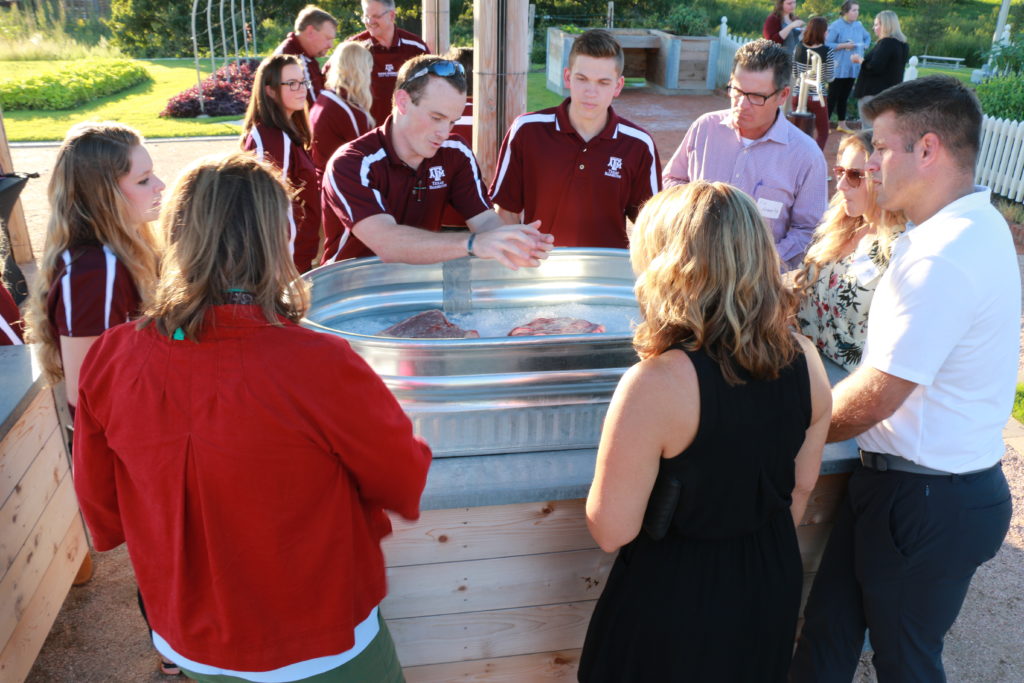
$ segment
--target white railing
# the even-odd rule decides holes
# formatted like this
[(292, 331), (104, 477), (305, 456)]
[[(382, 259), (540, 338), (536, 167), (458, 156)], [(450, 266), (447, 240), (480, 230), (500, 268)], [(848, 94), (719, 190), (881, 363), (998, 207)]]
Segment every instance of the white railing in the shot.
[(722, 87), (727, 83), (731, 73), (734, 56), (739, 47), (755, 39), (732, 35), (728, 32), (727, 17), (723, 16), (720, 21), (718, 61), (716, 67), (716, 87)]
[(992, 192), (1017, 202), (1024, 201), (1024, 121), (1013, 121), (984, 116), (982, 127), (981, 146), (975, 176), (975, 183), (991, 188)]

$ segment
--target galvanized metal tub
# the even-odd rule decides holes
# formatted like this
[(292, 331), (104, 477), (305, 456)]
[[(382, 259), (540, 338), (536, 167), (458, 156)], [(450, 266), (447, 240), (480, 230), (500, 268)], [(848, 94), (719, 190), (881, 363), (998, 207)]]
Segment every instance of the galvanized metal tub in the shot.
[[(477, 339), (401, 339), (351, 331), (369, 316), (399, 318), (442, 305), (442, 267), (384, 263), (376, 258), (340, 262), (314, 270), (303, 276), (312, 283), (312, 304), (303, 324), (312, 329), (341, 336), (380, 374), (413, 422), (415, 432), (427, 440), (437, 457), (587, 448), (596, 447), (609, 399), (622, 373), (636, 361), (628, 328), (603, 333), (523, 337), (485, 337)], [(625, 306), (637, 311), (627, 251), (611, 249), (556, 249), (539, 268), (511, 271), (490, 260), (471, 259), (473, 309), (549, 308), (553, 305), (581, 304), (620, 313)]]

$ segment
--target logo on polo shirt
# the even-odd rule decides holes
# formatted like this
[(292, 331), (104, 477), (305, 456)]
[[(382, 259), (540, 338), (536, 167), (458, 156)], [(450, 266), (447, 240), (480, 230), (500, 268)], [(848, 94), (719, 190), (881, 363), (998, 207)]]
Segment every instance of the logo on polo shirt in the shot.
[(397, 72), (394, 65), (390, 63), (384, 65), (384, 72), (378, 72), (378, 77), (384, 77), (397, 78)]
[(433, 166), (429, 168), (429, 175), (431, 182), (429, 189), (440, 189), (447, 186), (444, 180), (445, 174), (443, 166)]
[(605, 173), (606, 176), (614, 178), (621, 178), (622, 158), (611, 156), (608, 162), (608, 167)]

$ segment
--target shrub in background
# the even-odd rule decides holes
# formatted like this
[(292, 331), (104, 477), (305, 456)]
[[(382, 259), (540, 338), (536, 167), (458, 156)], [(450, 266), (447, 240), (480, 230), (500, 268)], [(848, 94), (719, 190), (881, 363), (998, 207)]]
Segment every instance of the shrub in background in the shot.
[(57, 60), (83, 59), (92, 57), (113, 58), (123, 57), (120, 51), (106, 43), (106, 28), (94, 21), (68, 20), (63, 13), (63, 5), (41, 4), (20, 8), (17, 4), (0, 12), (0, 61)]
[(976, 92), (985, 114), (992, 117), (1015, 120), (1024, 119), (1024, 79), (1017, 75), (1009, 75), (990, 79), (976, 87)]
[[(244, 59), (235, 64), (229, 64), (218, 69), (206, 79), (202, 81), (203, 102), (206, 114), (212, 116), (244, 115), (249, 102), (256, 69), (260, 60), (252, 59)], [(199, 106), (198, 86), (194, 86), (171, 98), (159, 116), (174, 118), (194, 118), (204, 113)]]
[(88, 101), (118, 92), (151, 78), (144, 66), (134, 61), (123, 59), (86, 59), (70, 63), (60, 69), (25, 79), (0, 81), (0, 106), (9, 111), (24, 110), (61, 110), (72, 109)]

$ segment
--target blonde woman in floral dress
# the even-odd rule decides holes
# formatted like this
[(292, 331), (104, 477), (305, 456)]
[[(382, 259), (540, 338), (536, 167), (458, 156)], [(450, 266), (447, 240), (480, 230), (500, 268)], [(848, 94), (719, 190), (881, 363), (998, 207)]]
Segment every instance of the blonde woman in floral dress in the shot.
[(837, 190), (794, 281), (802, 296), (797, 316), (799, 326), (825, 356), (850, 371), (860, 363), (866, 334), (869, 310), (876, 286), (889, 263), (895, 238), (904, 230), (906, 221), (904, 215), (882, 210), (875, 202), (875, 180), (864, 170), (872, 151), (871, 132), (844, 137), (840, 145), (834, 175), (837, 182)]

